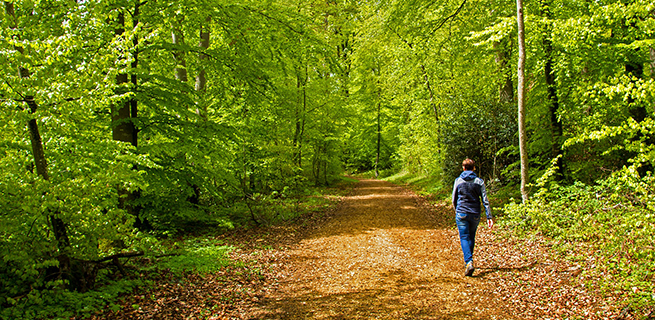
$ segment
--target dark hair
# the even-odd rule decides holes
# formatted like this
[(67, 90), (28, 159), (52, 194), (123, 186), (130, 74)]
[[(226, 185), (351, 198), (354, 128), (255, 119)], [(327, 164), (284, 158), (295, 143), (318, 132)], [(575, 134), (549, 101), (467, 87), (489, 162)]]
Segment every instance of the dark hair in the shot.
[(468, 158), (463, 161), (462, 166), (463, 166), (465, 170), (474, 170), (475, 166), (475, 162), (472, 160)]

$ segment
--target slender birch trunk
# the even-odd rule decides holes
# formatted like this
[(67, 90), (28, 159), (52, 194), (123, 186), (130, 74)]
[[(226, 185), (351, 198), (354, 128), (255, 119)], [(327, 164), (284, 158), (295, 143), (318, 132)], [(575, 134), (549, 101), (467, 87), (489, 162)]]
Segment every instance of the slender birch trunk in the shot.
[(526, 58), (525, 43), (523, 5), (522, 0), (517, 0), (517, 13), (518, 35), (519, 56), (518, 61), (518, 90), (517, 94), (518, 102), (518, 122), (519, 140), (521, 171), (521, 184), (520, 188), (522, 199), (524, 203), (528, 201), (529, 197), (527, 189), (527, 185), (529, 181), (528, 168), (528, 155), (526, 143), (527, 138), (526, 134), (525, 117), (525, 62)]

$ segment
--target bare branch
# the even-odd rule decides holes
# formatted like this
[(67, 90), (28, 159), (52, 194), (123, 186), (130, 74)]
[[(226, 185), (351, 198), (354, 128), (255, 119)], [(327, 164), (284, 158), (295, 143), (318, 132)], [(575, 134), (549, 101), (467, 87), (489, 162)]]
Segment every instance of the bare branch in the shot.
[(424, 38), (426, 39), (430, 38), (434, 33), (442, 27), (444, 26), (447, 21), (455, 18), (460, 12), (463, 8), (467, 1), (468, 0), (464, 0), (458, 8), (454, 13), (447, 17), (443, 20), (441, 22), (438, 26), (429, 33), (428, 37)]

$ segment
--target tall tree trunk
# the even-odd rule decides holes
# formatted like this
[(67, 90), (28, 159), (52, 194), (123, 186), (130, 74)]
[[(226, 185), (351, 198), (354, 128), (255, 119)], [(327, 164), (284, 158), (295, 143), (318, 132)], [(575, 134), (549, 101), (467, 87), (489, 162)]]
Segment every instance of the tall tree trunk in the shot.
[[(112, 134), (112, 138), (117, 141), (127, 142), (136, 147), (138, 146), (138, 131), (134, 122), (138, 115), (138, 102), (134, 97), (112, 108), (112, 119), (113, 123)], [(141, 230), (150, 229), (151, 227), (147, 219), (140, 217), (140, 207), (132, 204), (134, 200), (138, 199), (140, 195), (139, 191), (130, 191), (123, 189), (119, 189), (119, 207), (127, 211), (127, 213), (135, 217), (134, 227)], [(124, 87), (127, 83), (131, 83), (131, 90), (137, 92), (138, 78), (135, 71), (138, 66), (138, 36), (133, 39), (133, 55), (131, 64), (132, 74), (121, 73), (116, 76), (116, 85)], [(124, 36), (125, 30), (125, 14), (121, 11), (117, 17), (117, 26), (115, 30), (115, 34), (118, 38)], [(139, 10), (140, 4), (137, 3), (134, 8), (132, 24), (135, 29), (139, 22)], [(122, 94), (124, 89), (118, 89)]]
[(299, 95), (298, 96), (298, 100), (295, 106), (294, 118), (295, 122), (295, 127), (293, 141), (293, 149), (294, 147), (293, 153), (292, 160), (296, 166), (300, 167), (300, 160), (299, 160), (301, 156), (299, 150), (300, 149), (299, 144), (301, 125), (301, 99), (300, 95), (302, 84), (300, 73), (300, 68), (298, 68), (296, 72), (296, 91)]
[(521, 171), (521, 183), (520, 190), (524, 204), (530, 198), (527, 189), (527, 185), (529, 181), (528, 168), (528, 164), (527, 139), (525, 121), (525, 62), (526, 58), (524, 28), (524, 16), (522, 0), (517, 0), (517, 14), (518, 36), (519, 57), (518, 58), (518, 86), (517, 90), (518, 106), (518, 125)]
[[(187, 72), (186, 63), (185, 53), (183, 50), (175, 49), (173, 53), (176, 62), (175, 73), (175, 77), (176, 79), (185, 83), (188, 81), (188, 76)], [(172, 38), (172, 43), (175, 47), (184, 46), (185, 44), (183, 31), (176, 26), (173, 26), (173, 30), (171, 34)], [(178, 18), (176, 23), (181, 23), (183, 18)]]
[[(61, 218), (57, 217), (57, 213), (49, 212), (48, 217), (54, 237), (57, 242), (58, 254), (57, 259), (59, 263), (59, 271), (60, 277), (67, 279), (72, 283), (75, 282), (71, 278), (71, 263), (68, 253), (70, 246), (70, 242), (67, 233), (67, 224)], [(28, 121), (28, 125), (30, 136), (33, 157), (37, 173), (40, 176), (45, 180), (49, 180), (46, 158), (41, 137), (36, 119), (33, 118)], [(30, 114), (35, 115), (38, 107), (32, 96), (27, 96), (25, 99), (30, 109)], [(23, 69), (23, 72), (29, 73), (27, 70)]]
[[(205, 100), (204, 94), (206, 91), (206, 73), (204, 64), (208, 57), (206, 53), (202, 52), (199, 55), (199, 64), (201, 65), (200, 70), (196, 77), (195, 88), (201, 95), (202, 99), (201, 98), (202, 103), (200, 107), (196, 112), (206, 120), (208, 116), (207, 111), (207, 104)], [(205, 25), (201, 26), (200, 35), (200, 41), (199, 45), (202, 51), (206, 51), (209, 47), (210, 43), (210, 37), (211, 17), (207, 17)]]
[(553, 50), (551, 38), (552, 34), (552, 24), (550, 21), (552, 17), (550, 10), (550, 4), (548, 0), (541, 0), (542, 16), (546, 19), (545, 34), (543, 41), (545, 63), (544, 68), (544, 72), (549, 101), (549, 110), (552, 142), (551, 140), (551, 157), (554, 158), (561, 154), (557, 164), (558, 168), (558, 173), (555, 178), (559, 180), (564, 177), (564, 163), (562, 146), (563, 126), (558, 116), (559, 102), (557, 92), (557, 86), (555, 80), (555, 73), (553, 69), (554, 62), (553, 59)]
[(512, 73), (509, 67), (509, 62), (510, 54), (507, 49), (505, 41), (501, 40), (494, 43), (494, 48), (496, 52), (496, 63), (498, 64), (499, 72), (502, 76), (502, 80), (499, 84), (499, 101), (502, 103), (509, 103), (513, 102), (514, 98), (514, 88), (512, 80)]
[[(133, 39), (133, 46), (134, 50), (131, 65), (132, 72), (130, 76), (131, 83), (132, 89), (135, 93), (139, 91), (136, 71), (138, 66), (139, 59), (139, 39), (136, 35)], [(134, 121), (138, 116), (138, 103), (137, 99), (133, 98), (130, 101), (130, 116), (133, 130), (132, 131), (132, 140), (135, 147), (138, 145), (138, 130), (135, 125)], [(140, 7), (140, 3), (137, 2), (135, 5), (133, 14), (132, 16), (133, 20), (132, 26), (136, 29), (139, 23)]]
[(651, 77), (655, 79), (655, 48), (653, 47), (649, 47), (650, 59)]
[(302, 168), (302, 147), (306, 116), (307, 104), (307, 94), (306, 87), (308, 80), (308, 65), (304, 64), (304, 74), (302, 74), (299, 67), (297, 71), (297, 90), (299, 94), (298, 100), (295, 111), (295, 128), (293, 142), (294, 149), (293, 160), (295, 164), (298, 168)]
[[(378, 178), (379, 176), (379, 167), (381, 139), (381, 115), (380, 117), (381, 109), (381, 91), (380, 82), (378, 79), (377, 83), (378, 87), (377, 94), (377, 140), (376, 149), (375, 172), (375, 177)], [(381, 72), (376, 75), (380, 76)]]
[(304, 72), (304, 76), (302, 90), (302, 98), (303, 100), (302, 105), (301, 122), (300, 131), (298, 139), (298, 168), (302, 168), (302, 152), (304, 136), (304, 131), (306, 122), (307, 102), (307, 84), (309, 79), (308, 76), (308, 65), (306, 62), (304, 65), (305, 68)]
[[(67, 224), (53, 212), (48, 211), (48, 218), (52, 232), (57, 242), (57, 246), (58, 252), (57, 259), (59, 263), (58, 269), (59, 277), (71, 280), (71, 263), (69, 255), (70, 241), (67, 232)], [(47, 168), (47, 162), (41, 136), (36, 118), (32, 118), (27, 122), (30, 137), (33, 159), (37, 174), (44, 180), (49, 181), (49, 176)], [(12, 19), (11, 28), (18, 29), (18, 23), (13, 2), (4, 2), (7, 16)], [(28, 105), (30, 114), (35, 117), (38, 106), (33, 96), (25, 96), (24, 101)], [(20, 78), (26, 78), (30, 77), (30, 72), (28, 68), (18, 67), (18, 74)], [(21, 47), (15, 46), (14, 48), (22, 55), (25, 50)]]
[[(136, 128), (132, 119), (132, 114), (136, 112), (136, 102), (134, 99), (130, 99), (113, 108), (112, 113), (112, 119), (113, 123), (112, 134), (113, 140), (125, 142), (128, 142), (134, 146), (137, 147), (137, 135)], [(125, 32), (125, 16), (123, 12), (119, 12), (117, 19), (118, 25), (115, 31), (115, 35), (118, 37), (122, 37)], [(119, 87), (127, 85), (129, 77), (127, 73), (121, 73), (116, 76), (116, 83)], [(134, 75), (131, 80), (133, 85), (135, 85), (136, 79)], [(136, 56), (135, 61), (131, 63), (134, 69), (136, 62)], [(119, 89), (122, 94), (124, 89)], [(123, 57), (124, 60), (127, 57)]]
[[(377, 143), (376, 152), (375, 171), (375, 175), (377, 179), (379, 175), (379, 167), (381, 139), (381, 127), (380, 118), (381, 104), (381, 100), (380, 102), (378, 98), (377, 113)], [(378, 96), (379, 98), (379, 94), (378, 92)]]
[[(176, 49), (173, 52), (176, 63), (175, 72), (175, 79), (184, 83), (188, 82), (188, 75), (186, 65), (186, 59), (184, 50)], [(182, 30), (177, 26), (173, 26), (173, 30), (171, 34), (172, 40), (172, 44), (176, 47), (181, 47), (185, 45), (184, 34)], [(193, 194), (188, 197), (187, 201), (193, 205), (198, 206), (200, 203), (200, 188), (198, 185), (187, 182), (187, 185), (193, 190)], [(183, 21), (183, 16), (176, 16), (176, 24), (181, 24)]]

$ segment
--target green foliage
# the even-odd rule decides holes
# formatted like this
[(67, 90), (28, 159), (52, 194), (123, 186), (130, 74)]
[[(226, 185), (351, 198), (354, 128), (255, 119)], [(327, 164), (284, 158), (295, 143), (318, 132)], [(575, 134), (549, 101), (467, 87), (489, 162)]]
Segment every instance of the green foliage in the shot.
[(431, 177), (424, 174), (418, 175), (413, 174), (407, 171), (401, 171), (384, 179), (393, 182), (406, 184), (412, 187), (418, 194), (430, 196), (434, 197), (439, 200), (445, 200), (449, 201), (452, 194), (452, 184), (440, 177)]
[(83, 293), (59, 289), (55, 286), (41, 290), (33, 290), (26, 294), (15, 298), (10, 298), (7, 302), (3, 302), (3, 307), (0, 311), (0, 319), (69, 319), (76, 316), (89, 316), (98, 311), (107, 309), (121, 308), (114, 303), (119, 296), (131, 292), (137, 287), (147, 284), (142, 280), (120, 280), (111, 282), (99, 289)]
[(596, 250), (589, 250), (600, 259), (595, 266), (597, 272), (606, 273), (602, 282), (605, 290), (622, 292), (630, 297), (630, 302), (637, 306), (646, 307), (655, 305), (655, 297), (651, 294), (655, 288), (651, 279), (655, 274), (655, 205), (655, 190), (652, 186), (655, 180), (651, 174), (641, 178), (633, 166), (616, 172), (596, 185), (588, 185), (578, 182), (568, 186), (563, 186), (556, 183), (546, 184), (547, 179), (542, 180), (541, 190), (526, 204), (510, 204), (505, 207), (506, 219), (504, 224), (518, 231), (527, 232), (539, 232), (550, 238), (563, 243), (579, 242), (586, 243)]
[[(22, 296), (66, 288), (92, 292), (113, 280), (91, 282), (91, 287), (78, 286), (82, 278), (104, 277), (105, 267), (96, 275), (80, 266), (123, 252), (156, 252), (161, 246), (152, 235), (172, 234), (204, 226), (221, 229), (291, 220), (332, 201), (311, 189), (338, 184), (342, 171), (369, 172), (389, 176), (399, 171), (434, 190), (447, 190), (463, 159), (472, 156), (491, 190), (509, 194), (518, 179), (513, 92), (515, 51), (514, 2), (505, 0), (380, 2), (252, 0), (147, 2), (59, 1), (40, 2), (17, 0), (7, 2), (0, 16), (0, 177), (0, 257), (0, 304), (5, 306)], [(527, 3), (529, 144), (533, 178), (547, 171), (554, 181), (537, 186), (554, 194), (538, 193), (535, 197), (554, 210), (576, 201), (587, 215), (575, 220), (568, 216), (530, 214), (532, 219), (518, 222), (562, 238), (572, 227), (580, 228), (582, 242), (593, 236), (587, 225), (615, 222), (604, 209), (620, 203), (629, 215), (639, 216), (639, 204), (621, 202), (611, 196), (639, 192), (655, 167), (653, 106), (655, 99), (653, 3), (641, 0), (628, 3), (552, 0)], [(172, 258), (168, 263), (181, 269), (198, 268), (222, 253), (203, 245), (185, 253), (199, 257), (189, 267)], [(119, 140), (124, 125), (135, 127), (131, 143)], [(548, 171), (550, 161), (561, 153), (562, 172)], [(27, 122), (39, 128), (41, 142), (31, 138)], [(632, 177), (621, 168), (633, 164), (641, 178)], [(203, 32), (211, 35), (208, 47), (198, 47)], [(45, 159), (36, 159), (38, 147), (43, 146)], [(625, 189), (608, 191), (612, 182)], [(547, 81), (545, 73), (550, 67), (554, 78)], [(128, 105), (129, 117), (117, 112)], [(529, 209), (511, 206), (511, 212)]]
[(226, 266), (231, 264), (228, 255), (234, 248), (231, 246), (221, 245), (220, 241), (204, 238), (193, 238), (180, 243), (175, 243), (173, 247), (181, 247), (181, 252), (175, 255), (163, 258), (155, 267), (158, 269), (168, 269), (174, 273), (187, 272), (208, 273), (215, 272)]
[[(117, 253), (134, 252), (152, 253), (162, 249), (153, 235), (165, 235), (202, 226), (222, 229), (257, 222), (289, 219), (309, 208), (324, 206), (324, 200), (305, 206), (299, 198), (310, 185), (328, 185), (336, 182), (342, 168), (339, 155), (347, 116), (342, 95), (329, 93), (345, 91), (342, 64), (332, 48), (345, 41), (334, 32), (348, 26), (341, 13), (346, 4), (235, 1), (203, 2), (176, 1), (164, 4), (155, 2), (35, 2), (18, 0), (6, 3), (0, 16), (0, 71), (4, 75), (0, 88), (0, 187), (2, 208), (0, 234), (0, 304), (4, 307), (16, 301), (62, 310), (62, 318), (80, 308), (63, 300), (22, 299), (24, 295), (45, 295), (48, 290), (59, 290), (64, 297), (107, 289), (114, 282), (103, 275), (110, 267), (98, 262)], [(194, 247), (185, 254), (186, 259), (170, 258), (170, 268), (203, 270), (209, 261), (223, 261), (224, 249)], [(132, 143), (117, 141), (118, 125), (133, 124), (136, 137)], [(37, 172), (33, 150), (40, 145), (45, 151), (45, 174)], [(26, 126), (33, 119), (41, 134), (41, 141), (32, 141)], [(200, 29), (210, 32), (209, 48), (198, 48)], [(200, 89), (191, 82), (204, 71), (206, 86)], [(131, 108), (129, 117), (118, 118), (116, 111), (127, 104)], [(173, 44), (170, 37), (174, 31), (185, 40)], [(186, 81), (176, 73), (183, 66), (188, 74)], [(268, 213), (270, 204), (275, 204), (281, 214)], [(124, 75), (128, 82), (117, 80)]]
[[(453, 181), (461, 172), (461, 162), (467, 158), (476, 159), (476, 170), (481, 177), (488, 177), (488, 185), (501, 182), (501, 172), (505, 172), (509, 176), (506, 170), (517, 158), (502, 153), (502, 150), (516, 144), (515, 137), (515, 122), (513, 106), (490, 103), (462, 102), (450, 108), (461, 110), (444, 118), (444, 122), (449, 124), (443, 128), (444, 153), (443, 168), (445, 181)], [(516, 176), (510, 176), (511, 181), (517, 181)], [(507, 183), (507, 179), (502, 179), (503, 184)], [(512, 107), (511, 111), (508, 107)]]

